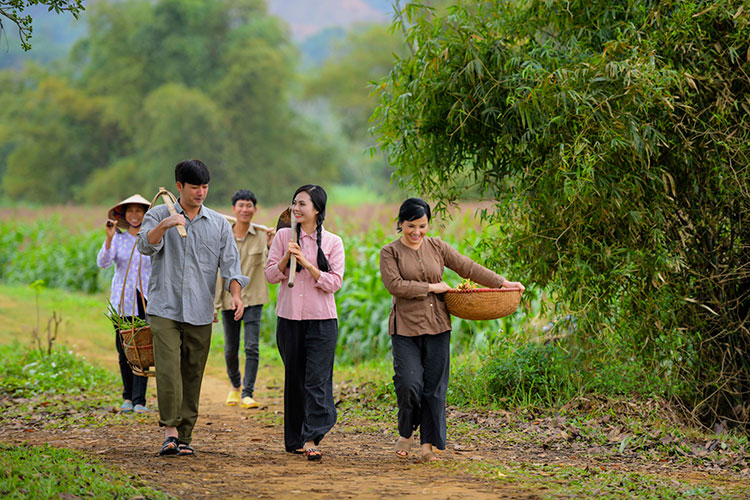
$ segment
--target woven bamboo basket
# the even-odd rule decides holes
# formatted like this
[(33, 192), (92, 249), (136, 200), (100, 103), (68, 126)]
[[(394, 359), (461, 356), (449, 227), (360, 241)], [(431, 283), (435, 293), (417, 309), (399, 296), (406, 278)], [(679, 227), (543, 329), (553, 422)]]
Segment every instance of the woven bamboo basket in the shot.
[(143, 376), (154, 376), (155, 372), (150, 368), (154, 366), (153, 339), (150, 326), (120, 330), (121, 341), (126, 357), (131, 368), (136, 375)]
[(451, 290), (444, 294), (447, 307), (450, 314), (457, 317), (469, 320), (485, 320), (501, 318), (512, 313), (518, 308), (522, 294), (521, 289), (489, 288), (478, 288), (463, 290)]

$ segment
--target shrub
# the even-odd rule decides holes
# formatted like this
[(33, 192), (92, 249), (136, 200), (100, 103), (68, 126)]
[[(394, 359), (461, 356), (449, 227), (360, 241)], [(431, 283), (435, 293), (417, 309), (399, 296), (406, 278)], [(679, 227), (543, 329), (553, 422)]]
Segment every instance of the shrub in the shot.
[(30, 349), (17, 342), (0, 346), (0, 393), (15, 397), (31, 397), (42, 393), (59, 394), (105, 390), (110, 389), (113, 394), (117, 392), (115, 388), (117, 384), (115, 376), (106, 370), (90, 364), (64, 347), (56, 346), (48, 357), (35, 349)]

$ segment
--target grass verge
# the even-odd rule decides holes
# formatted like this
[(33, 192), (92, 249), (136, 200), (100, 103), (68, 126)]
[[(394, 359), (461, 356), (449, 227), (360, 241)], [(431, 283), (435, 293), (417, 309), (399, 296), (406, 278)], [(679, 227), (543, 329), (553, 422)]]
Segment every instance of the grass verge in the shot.
[(534, 464), (525, 462), (510, 463), (454, 462), (441, 461), (436, 465), (457, 472), (464, 472), (499, 484), (510, 485), (517, 489), (535, 493), (543, 499), (564, 498), (595, 498), (599, 500), (632, 499), (646, 500), (685, 499), (716, 499), (737, 500), (747, 498), (748, 489), (725, 480), (705, 481), (698, 484), (688, 481), (635, 472), (616, 470), (602, 466), (582, 467), (563, 465)]
[(21, 426), (28, 430), (53, 427), (58, 428), (91, 426), (95, 427), (118, 421), (122, 416), (114, 412), (118, 390), (118, 382), (115, 375), (102, 368), (95, 366), (61, 346), (55, 347), (48, 356), (36, 349), (31, 349), (17, 342), (0, 346), (0, 425)]
[(90, 457), (72, 450), (58, 449), (48, 445), (42, 446), (12, 446), (0, 443), (0, 497), (7, 499), (24, 499), (31, 498), (40, 499), (63, 498), (114, 498), (169, 499), (174, 497), (148, 487), (138, 477), (110, 467), (106, 467)]

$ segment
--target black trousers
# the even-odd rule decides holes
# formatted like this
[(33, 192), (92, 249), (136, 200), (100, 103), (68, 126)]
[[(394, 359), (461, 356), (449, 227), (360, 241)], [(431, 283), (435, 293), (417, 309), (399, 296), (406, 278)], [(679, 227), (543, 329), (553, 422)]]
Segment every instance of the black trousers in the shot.
[(284, 438), (286, 451), (291, 452), (302, 447), (305, 442), (312, 441), (317, 445), (336, 422), (337, 412), (334, 403), (332, 384), (335, 349), (338, 335), (337, 319), (296, 321), (278, 317), (277, 322), (277, 343), (285, 369), (284, 394)]
[[(132, 401), (133, 405), (146, 405), (146, 394), (148, 382), (148, 377), (139, 376), (134, 374), (128, 363), (119, 333), (119, 330), (115, 324), (115, 338), (121, 377), (123, 385), (123, 391), (122, 395), (123, 399)], [(136, 289), (136, 297), (138, 309), (138, 317), (145, 320), (145, 313), (142, 306), (140, 292)], [(128, 321), (132, 321), (132, 316), (123, 317), (123, 324), (126, 325)]]
[(392, 335), (392, 344), (394, 373), (393, 377), (398, 406), (398, 430), (402, 437), (409, 438), (417, 428), (420, 428), (420, 439), (422, 444), (429, 443), (441, 450), (446, 447), (446, 397), (449, 379), (450, 351), (450, 330), (436, 335), (421, 335), (412, 337)]

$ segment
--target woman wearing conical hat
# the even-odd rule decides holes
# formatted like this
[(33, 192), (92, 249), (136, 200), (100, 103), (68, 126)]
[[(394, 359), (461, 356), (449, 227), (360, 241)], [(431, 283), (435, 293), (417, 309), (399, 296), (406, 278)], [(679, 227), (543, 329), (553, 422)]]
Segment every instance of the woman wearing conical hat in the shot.
[[(115, 271), (111, 287), (110, 302), (120, 317), (124, 319), (135, 316), (145, 319), (145, 303), (151, 271), (151, 261), (149, 257), (142, 256), (135, 247), (136, 237), (146, 212), (151, 203), (139, 194), (134, 194), (110, 208), (105, 226), (106, 237), (97, 257), (98, 268), (106, 268), (114, 263)], [(149, 411), (146, 404), (147, 377), (135, 375), (128, 364), (123, 347), (119, 339), (118, 325), (115, 325), (115, 341), (119, 357), (120, 370), (123, 384), (123, 402), (119, 410), (124, 413), (145, 413)]]

